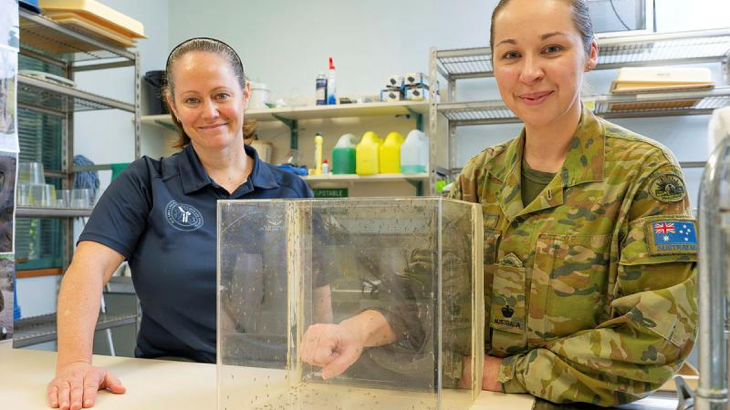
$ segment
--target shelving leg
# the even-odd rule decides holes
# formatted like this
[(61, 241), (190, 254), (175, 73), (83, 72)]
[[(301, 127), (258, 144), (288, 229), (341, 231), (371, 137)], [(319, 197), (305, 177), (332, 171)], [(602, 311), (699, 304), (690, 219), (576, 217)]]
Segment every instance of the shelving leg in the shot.
[(290, 150), (298, 150), (298, 120), (293, 120), (287, 119), (274, 114), (273, 117), (286, 125), (290, 130)]

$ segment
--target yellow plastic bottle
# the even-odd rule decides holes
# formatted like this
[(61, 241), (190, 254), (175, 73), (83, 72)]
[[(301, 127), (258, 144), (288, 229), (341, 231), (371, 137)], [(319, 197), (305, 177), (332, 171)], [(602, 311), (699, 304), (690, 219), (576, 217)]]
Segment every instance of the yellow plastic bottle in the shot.
[(361, 141), (356, 148), (356, 173), (359, 175), (371, 175), (378, 174), (379, 170), (379, 156), (380, 138), (374, 132), (368, 131), (363, 136)]
[(322, 155), (322, 150), (323, 138), (319, 131), (316, 135), (314, 140), (315, 144), (315, 156), (314, 163), (315, 161), (314, 174), (312, 175), (321, 175)]
[(389, 174), (400, 173), (400, 147), (405, 140), (405, 139), (399, 132), (390, 132), (379, 150), (379, 170), (381, 174)]

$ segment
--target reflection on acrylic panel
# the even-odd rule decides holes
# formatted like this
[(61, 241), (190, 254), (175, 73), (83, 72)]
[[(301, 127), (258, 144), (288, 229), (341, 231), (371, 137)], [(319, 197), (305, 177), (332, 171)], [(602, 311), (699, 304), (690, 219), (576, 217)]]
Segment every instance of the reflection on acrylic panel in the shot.
[(0, 0), (0, 48), (9, 47), (17, 51), (19, 44), (19, 25), (18, 0)]
[[(318, 409), (322, 408), (403, 409), (467, 409), (480, 391), (484, 324), (482, 242), (484, 233), (479, 205), (437, 198), (390, 199), (218, 201), (218, 409)], [(340, 327), (328, 325), (375, 312), (386, 319), (396, 337), (387, 344), (368, 348), (340, 375), (323, 380), (321, 367), (305, 363), (303, 341), (311, 341), (314, 328), (321, 330), (321, 339), (336, 341)], [(463, 376), (467, 367), (473, 370), (470, 377)]]
[[(16, 108), (17, 72), (17, 53), (0, 48), (0, 138), (6, 138), (15, 134), (16, 128)], [(4, 142), (0, 141), (0, 149), (7, 149)]]
[(0, 252), (13, 252), (13, 227), (15, 183), (17, 158), (17, 154), (0, 151)]
[(0, 341), (8, 339), (12, 339), (13, 329), (13, 308), (14, 304), (13, 289), (13, 278), (15, 266), (14, 262), (13, 255), (0, 255)]

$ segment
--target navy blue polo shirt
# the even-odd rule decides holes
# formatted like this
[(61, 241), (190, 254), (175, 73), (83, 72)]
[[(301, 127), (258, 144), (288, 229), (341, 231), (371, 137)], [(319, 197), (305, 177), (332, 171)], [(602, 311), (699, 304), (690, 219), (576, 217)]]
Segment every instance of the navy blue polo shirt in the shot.
[(250, 177), (230, 195), (208, 176), (192, 146), (188, 145), (180, 152), (157, 161), (145, 156), (134, 162), (114, 180), (99, 200), (79, 240), (97, 242), (112, 248), (126, 257), (131, 268), (133, 282), (141, 304), (142, 316), (135, 355), (139, 357), (179, 356), (202, 362), (216, 362), (216, 201), (223, 199), (312, 198), (312, 191), (300, 177), (281, 170), (260, 160), (253, 147), (245, 146), (246, 154), (255, 160)]

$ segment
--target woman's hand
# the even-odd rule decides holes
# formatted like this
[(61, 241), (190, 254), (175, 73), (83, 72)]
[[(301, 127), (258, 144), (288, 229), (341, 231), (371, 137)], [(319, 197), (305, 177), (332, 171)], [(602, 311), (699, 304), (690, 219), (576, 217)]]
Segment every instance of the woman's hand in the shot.
[(121, 383), (113, 374), (101, 368), (95, 367), (85, 362), (72, 362), (57, 369), (56, 376), (49, 384), (47, 388), (48, 404), (53, 408), (79, 410), (77, 409), (92, 407), (95, 402), (97, 390), (104, 389), (116, 394), (122, 394), (126, 392), (126, 388)]
[(349, 327), (342, 324), (316, 324), (309, 327), (304, 334), (302, 343), (300, 347), (300, 354), (301, 360), (309, 364), (323, 367), (322, 372), (323, 379), (335, 377), (341, 374), (354, 363), (358, 360), (364, 348), (364, 344), (359, 333)]
[(501, 383), (496, 380), (499, 374), (500, 367), (502, 363), (503, 359), (495, 357), (485, 355), (484, 360), (484, 364), (482, 384), (482, 389), (489, 391), (502, 392), (502, 387)]

